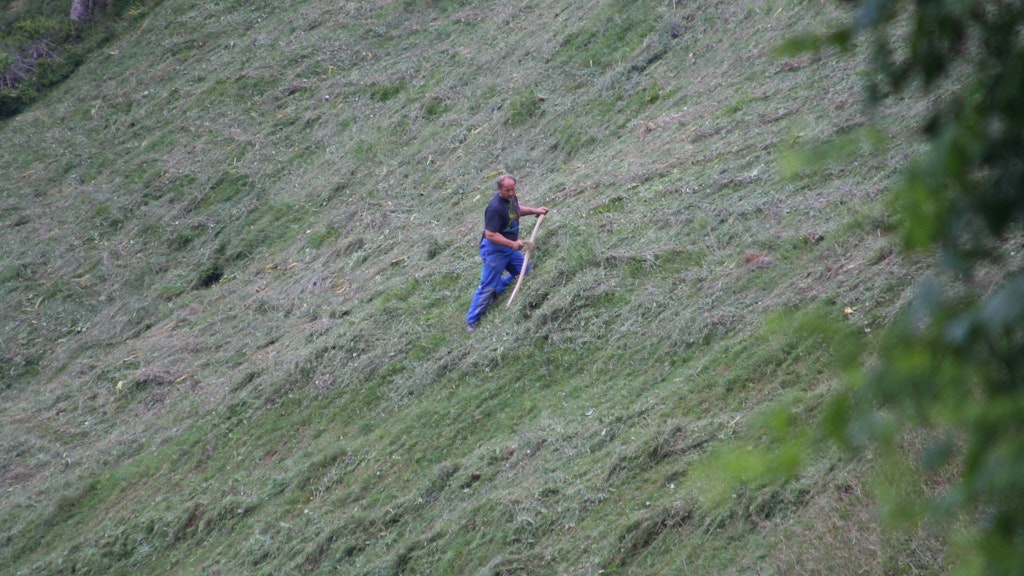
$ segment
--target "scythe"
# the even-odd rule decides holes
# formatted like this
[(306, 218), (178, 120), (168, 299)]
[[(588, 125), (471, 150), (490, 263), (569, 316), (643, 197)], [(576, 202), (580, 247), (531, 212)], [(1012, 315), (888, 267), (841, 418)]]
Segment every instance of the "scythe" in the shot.
[(534, 240), (545, 216), (545, 214), (541, 214), (538, 218), (527, 243), (527, 247), (522, 267), (515, 286), (511, 295), (506, 305), (506, 309), (508, 309), (519, 290), (525, 276), (531, 253), (534, 246)]

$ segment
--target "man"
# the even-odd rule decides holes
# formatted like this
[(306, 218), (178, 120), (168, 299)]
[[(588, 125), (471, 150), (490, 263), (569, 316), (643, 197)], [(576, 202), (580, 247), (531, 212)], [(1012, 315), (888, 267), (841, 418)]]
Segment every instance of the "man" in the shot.
[(484, 231), (480, 242), (479, 253), (483, 263), (480, 283), (475, 293), (466, 318), (467, 330), (471, 332), (475, 330), (480, 319), (491, 302), (502, 292), (515, 282), (522, 268), (524, 257), (522, 252), (525, 242), (518, 239), (520, 215), (533, 215), (537, 216), (548, 213), (547, 207), (533, 208), (520, 206), (516, 193), (516, 179), (508, 174), (499, 177), (496, 182), (497, 192), (486, 207)]

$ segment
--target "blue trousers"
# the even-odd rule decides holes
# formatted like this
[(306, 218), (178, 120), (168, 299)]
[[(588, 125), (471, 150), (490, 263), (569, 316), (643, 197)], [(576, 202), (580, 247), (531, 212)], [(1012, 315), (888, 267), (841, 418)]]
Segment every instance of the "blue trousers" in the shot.
[(480, 256), (483, 262), (480, 283), (474, 295), (466, 317), (466, 323), (471, 324), (478, 322), (485, 312), (490, 303), (501, 293), (515, 282), (522, 268), (524, 257), (522, 252), (497, 244), (485, 239), (480, 242)]

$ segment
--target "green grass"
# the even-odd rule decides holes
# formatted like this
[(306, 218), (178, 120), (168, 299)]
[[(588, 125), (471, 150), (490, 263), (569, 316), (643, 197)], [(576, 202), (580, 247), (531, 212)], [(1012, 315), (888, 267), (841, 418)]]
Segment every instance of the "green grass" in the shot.
[[(773, 54), (785, 37), (836, 18), (835, 8), (815, 3), (547, 2), (255, 3), (166, 0), (147, 10), (34, 106), (2, 124), (0, 209), (0, 371), (0, 540), (0, 562), (14, 573), (459, 574), (812, 573), (815, 566), (943, 573), (949, 568), (943, 531), (888, 532), (873, 514), (869, 461), (849, 461), (812, 443), (815, 417), (841, 377), (852, 350), (874, 346), (874, 335), (902, 305), (923, 264), (899, 256), (884, 191), (913, 147), (912, 114), (890, 110), (884, 142), (861, 126), (856, 58), (779, 59)], [(483, 209), (504, 170), (517, 174), (523, 204), (552, 208), (538, 237), (535, 267), (509, 311), (502, 295), (473, 335), (464, 332), (464, 314), (479, 278), (478, 243)], [(806, 444), (799, 467), (781, 473), (761, 460), (737, 458), (752, 446), (783, 457)], [(817, 165), (799, 150), (837, 135), (843, 164)], [(853, 533), (853, 552), (831, 545)]]

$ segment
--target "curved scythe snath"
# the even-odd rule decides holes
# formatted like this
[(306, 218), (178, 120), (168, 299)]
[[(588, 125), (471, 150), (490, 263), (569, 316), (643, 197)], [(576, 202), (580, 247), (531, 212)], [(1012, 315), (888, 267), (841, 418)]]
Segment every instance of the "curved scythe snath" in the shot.
[(534, 241), (541, 224), (544, 218), (545, 214), (541, 214), (538, 218), (527, 243), (527, 247), (522, 267), (513, 291), (506, 305), (506, 309), (508, 309), (520, 288), (522, 282), (526, 274), (527, 268), (529, 261), (530, 255), (534, 246)]

